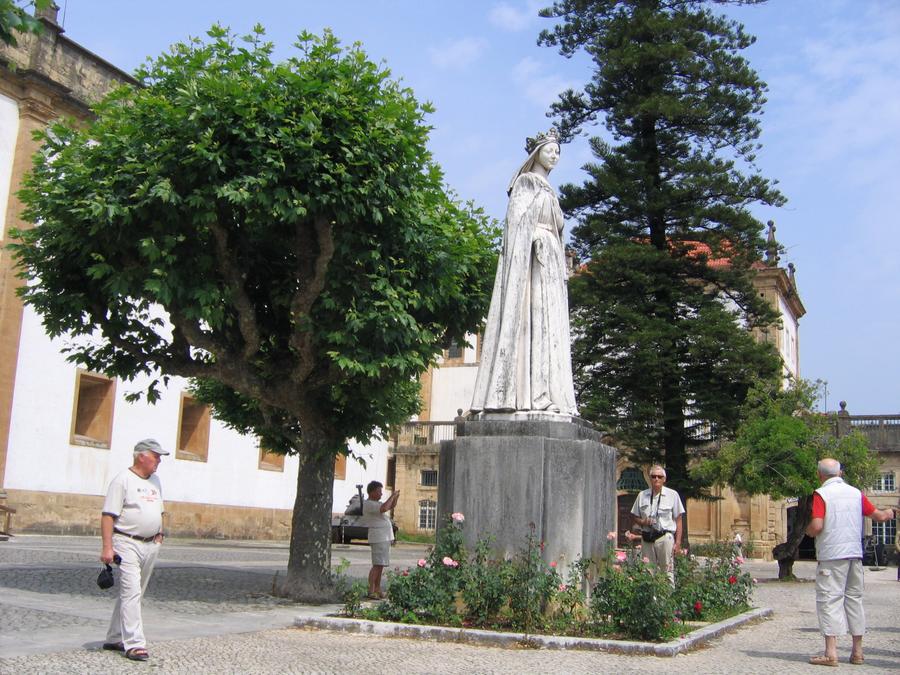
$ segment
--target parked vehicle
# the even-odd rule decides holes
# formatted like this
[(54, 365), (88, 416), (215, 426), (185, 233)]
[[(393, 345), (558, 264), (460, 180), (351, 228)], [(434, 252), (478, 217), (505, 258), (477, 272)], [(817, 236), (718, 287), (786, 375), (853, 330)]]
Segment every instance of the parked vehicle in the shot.
[[(363, 519), (362, 506), (365, 499), (363, 495), (363, 484), (356, 484), (357, 494), (352, 496), (342, 516), (333, 516), (332, 521), (332, 543), (348, 544), (355, 540), (368, 541), (368, 526), (364, 524)], [(398, 529), (397, 525), (392, 520), (392, 525), (395, 536)]]

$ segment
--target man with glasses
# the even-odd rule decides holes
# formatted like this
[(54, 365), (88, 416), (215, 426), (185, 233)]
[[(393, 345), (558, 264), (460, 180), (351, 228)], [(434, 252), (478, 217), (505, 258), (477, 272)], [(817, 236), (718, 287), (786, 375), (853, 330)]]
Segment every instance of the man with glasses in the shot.
[(677, 491), (664, 487), (666, 476), (665, 468), (655, 464), (650, 470), (651, 487), (641, 492), (636, 499), (631, 512), (635, 526), (640, 527), (642, 539), (642, 551), (651, 564), (666, 571), (671, 583), (674, 587), (674, 569), (673, 556), (675, 551), (680, 551), (682, 538), (684, 506)]

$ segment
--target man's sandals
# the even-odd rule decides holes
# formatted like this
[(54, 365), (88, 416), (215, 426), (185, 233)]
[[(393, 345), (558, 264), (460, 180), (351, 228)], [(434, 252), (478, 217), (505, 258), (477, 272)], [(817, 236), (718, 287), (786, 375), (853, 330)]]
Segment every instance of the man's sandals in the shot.
[(149, 655), (146, 649), (139, 647), (128, 649), (125, 653), (125, 657), (130, 660), (137, 661), (146, 661), (149, 659)]
[(831, 666), (835, 667), (838, 666), (838, 659), (829, 657), (822, 655), (817, 655), (809, 658), (809, 663), (813, 665), (826, 666)]

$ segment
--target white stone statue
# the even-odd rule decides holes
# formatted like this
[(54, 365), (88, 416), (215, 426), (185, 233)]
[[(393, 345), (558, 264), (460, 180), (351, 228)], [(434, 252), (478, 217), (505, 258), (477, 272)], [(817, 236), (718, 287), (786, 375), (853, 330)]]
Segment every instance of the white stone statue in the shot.
[(555, 130), (526, 140), (527, 159), (512, 179), (508, 189), (509, 200), (501, 255), (498, 264), (471, 410), (475, 412), (544, 411), (575, 415), (576, 411), (571, 363), (565, 252), (562, 239), (563, 216), (556, 194), (546, 178), (558, 161), (560, 148)]

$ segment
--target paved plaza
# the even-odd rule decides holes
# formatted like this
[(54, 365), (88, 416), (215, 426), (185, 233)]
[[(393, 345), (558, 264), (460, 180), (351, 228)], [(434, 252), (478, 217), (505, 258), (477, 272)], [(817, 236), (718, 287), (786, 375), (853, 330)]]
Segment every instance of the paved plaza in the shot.
[[(804, 673), (828, 670), (806, 664), (807, 655), (821, 651), (822, 643), (816, 625), (813, 583), (773, 583), (778, 567), (773, 563), (750, 562), (745, 567), (759, 580), (754, 603), (775, 609), (773, 618), (731, 633), (694, 652), (672, 658), (625, 656), (591, 652), (496, 648), (292, 628), (295, 617), (334, 612), (338, 606), (318, 607), (295, 605), (269, 595), (276, 575), (284, 575), (288, 555), (286, 543), (169, 540), (164, 546), (143, 605), (151, 661), (133, 664), (116, 653), (100, 651), (113, 602), (113, 591), (102, 591), (94, 584), (98, 570), (99, 538), (21, 535), (0, 544), (0, 673), (329, 673), (389, 671), (395, 673), (702, 673)], [(849, 638), (840, 640), (841, 669), (862, 673), (900, 672), (900, 588), (894, 568), (867, 573), (866, 606), (869, 626), (864, 667), (848, 664)], [(350, 576), (364, 578), (369, 566), (367, 546), (334, 546), (333, 563), (348, 559)], [(394, 564), (411, 566), (426, 547), (400, 544), (391, 552)], [(812, 579), (814, 563), (800, 562), (794, 568), (800, 578)]]

